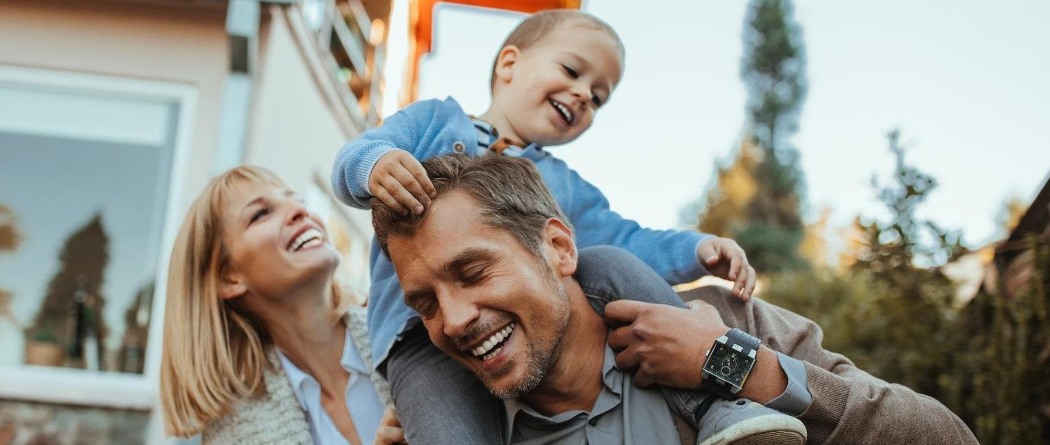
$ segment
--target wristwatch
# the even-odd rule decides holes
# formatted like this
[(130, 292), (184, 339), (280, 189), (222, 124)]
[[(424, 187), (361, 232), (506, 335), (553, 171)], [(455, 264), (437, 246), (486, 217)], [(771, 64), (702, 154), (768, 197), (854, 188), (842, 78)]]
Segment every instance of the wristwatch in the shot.
[(705, 354), (706, 358), (702, 370), (703, 386), (711, 391), (724, 397), (733, 398), (741, 389), (755, 364), (760, 343), (759, 339), (737, 328), (733, 328), (727, 333), (716, 340), (710, 350)]

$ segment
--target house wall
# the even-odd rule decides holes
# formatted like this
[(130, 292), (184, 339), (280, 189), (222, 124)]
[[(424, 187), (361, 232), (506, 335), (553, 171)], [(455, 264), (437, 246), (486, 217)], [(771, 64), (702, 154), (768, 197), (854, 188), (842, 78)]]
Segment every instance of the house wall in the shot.
[[(105, 2), (0, 0), (0, 67), (26, 68), (61, 75), (91, 75), (119, 83), (156, 82), (181, 86), (195, 92), (195, 100), (190, 102), (188, 142), (175, 156), (182, 159), (181, 168), (176, 165), (167, 216), (168, 226), (179, 218), (210, 176), (217, 138), (223, 84), (228, 68), (227, 36), (225, 30), (225, 2)], [(39, 390), (41, 400), (33, 400), (33, 396), (15, 399), (0, 399), (0, 443), (156, 443), (160, 437), (157, 419), (149, 410), (117, 408), (101, 403), (93, 407), (90, 398), (73, 405), (48, 402), (56, 396)], [(154, 394), (141, 400), (155, 399), (155, 374), (147, 372), (145, 387)], [(154, 368), (160, 341), (153, 341), (149, 352)], [(144, 398), (141, 392), (131, 397)], [(161, 256), (167, 257), (167, 245)]]
[(214, 153), (219, 121), (221, 91), (227, 70), (227, 42), (225, 30), (225, 9), (213, 6), (173, 7), (158, 4), (129, 2), (91, 2), (6, 0), (0, 3), (0, 64), (129, 78), (175, 82), (191, 86), (197, 90), (197, 108), (194, 114), (191, 150), (188, 154), (191, 163), (182, 182), (187, 185), (176, 197), (182, 211), (203, 186), (210, 174), (209, 165)]
[[(0, 0), (0, 66), (100, 77), (120, 82), (158, 82), (178, 85), (194, 92), (185, 147), (177, 151), (166, 215), (167, 243), (186, 209), (214, 173), (224, 110), (224, 85), (230, 70), (225, 1), (114, 1)], [(298, 5), (262, 5), (257, 65), (253, 77), (243, 162), (272, 168), (322, 209), (330, 225), (339, 226), (344, 236), (342, 276), (360, 295), (367, 287), (367, 250), (372, 228), (366, 211), (349, 209), (331, 199), (328, 184), (332, 163), (341, 145), (358, 134), (363, 124), (354, 121), (326, 71), (324, 51), (316, 47), (316, 36), (304, 25)], [(0, 393), (0, 443), (32, 443), (34, 439), (60, 443), (75, 443), (89, 437), (92, 443), (163, 443), (158, 409), (143, 408), (157, 401), (155, 382), (160, 342), (151, 338), (145, 381), (136, 390), (135, 403), (93, 402), (90, 396), (66, 404), (65, 398), (21, 396), (6, 398)], [(155, 300), (150, 336), (158, 337), (163, 300)], [(30, 389), (18, 394), (46, 393), (46, 377)], [(165, 268), (170, 245), (164, 245), (158, 270)], [(119, 382), (110, 384), (118, 394), (106, 400), (117, 401), (123, 398)], [(88, 385), (99, 383), (87, 378)]]
[(329, 183), (333, 162), (340, 148), (361, 131), (351, 118), (346, 105), (335, 89), (323, 60), (326, 55), (317, 49), (317, 35), (307, 28), (297, 7), (272, 6), (263, 10), (263, 25), (260, 30), (259, 66), (256, 73), (245, 163), (260, 165), (277, 171), (293, 189), (303, 192), (313, 191), (323, 194), (326, 202), (310, 202), (316, 211), (325, 214), (330, 230), (337, 225), (348, 238), (345, 245), (337, 245), (345, 256), (338, 276), (360, 296), (367, 292), (367, 252), (372, 233), (370, 217), (367, 211), (348, 207), (332, 199)]

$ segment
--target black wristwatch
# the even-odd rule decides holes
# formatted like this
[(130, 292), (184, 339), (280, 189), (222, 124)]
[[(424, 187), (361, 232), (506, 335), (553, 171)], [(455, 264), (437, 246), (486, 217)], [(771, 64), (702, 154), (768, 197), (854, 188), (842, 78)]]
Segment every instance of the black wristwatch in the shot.
[(710, 350), (705, 354), (706, 358), (702, 370), (702, 375), (704, 387), (715, 393), (731, 399), (740, 391), (756, 362), (760, 340), (737, 328), (733, 328), (726, 334), (717, 339)]

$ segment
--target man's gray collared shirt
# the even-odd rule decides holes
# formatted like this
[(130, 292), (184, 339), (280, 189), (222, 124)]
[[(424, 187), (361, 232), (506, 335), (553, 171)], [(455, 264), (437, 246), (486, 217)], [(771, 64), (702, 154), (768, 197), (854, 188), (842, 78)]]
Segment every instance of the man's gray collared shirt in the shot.
[(626, 445), (635, 444), (676, 444), (681, 442), (670, 410), (659, 387), (643, 388), (634, 385), (630, 376), (616, 368), (613, 351), (606, 345), (602, 372), (603, 386), (591, 411), (570, 411), (549, 416), (542, 415), (518, 400), (508, 400), (504, 402), (508, 427), (504, 442), (516, 444), (564, 443), (569, 444), (602, 444), (621, 443)]

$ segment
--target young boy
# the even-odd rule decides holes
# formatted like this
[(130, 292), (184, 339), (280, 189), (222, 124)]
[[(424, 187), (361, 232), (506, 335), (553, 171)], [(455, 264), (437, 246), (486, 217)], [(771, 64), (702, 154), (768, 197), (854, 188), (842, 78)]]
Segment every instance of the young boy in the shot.
[[(423, 213), (435, 191), (418, 160), (449, 153), (463, 153), (473, 156), (497, 154), (522, 157), (534, 162), (576, 231), (579, 247), (608, 244), (622, 247), (642, 259), (672, 285), (697, 279), (708, 271), (735, 282), (733, 293), (746, 301), (754, 287), (755, 276), (742, 250), (734, 241), (694, 232), (646, 229), (612, 211), (601, 192), (541, 147), (570, 143), (590, 127), (598, 109), (607, 101), (621, 78), (625, 48), (613, 29), (599, 19), (579, 11), (559, 10), (532, 14), (511, 33), (497, 55), (492, 72), (492, 103), (480, 117), (468, 116), (453, 99), (419, 101), (387, 119), (383, 126), (366, 132), (342, 148), (335, 163), (331, 184), (341, 202), (364, 209), (374, 197), (399, 212)], [(416, 437), (427, 443), (500, 443), (499, 426), (502, 409), (477, 382), (464, 389), (471, 375), (431, 345), (414, 312), (407, 307), (392, 266), (373, 241), (371, 256), (372, 278), (369, 300), (369, 319), (374, 361), (392, 384), (395, 401), (409, 441)], [(759, 406), (747, 422), (759, 417), (783, 415)], [(717, 412), (723, 404), (715, 403), (711, 409)]]

